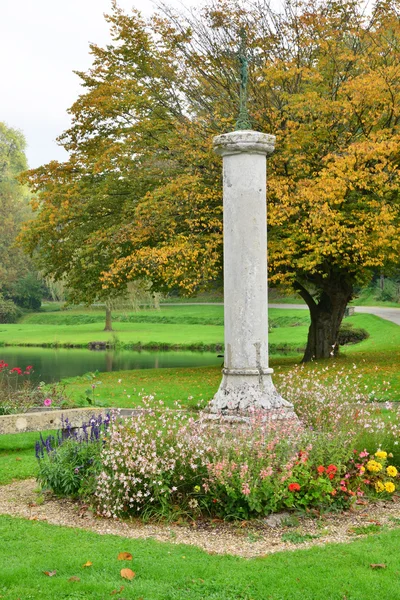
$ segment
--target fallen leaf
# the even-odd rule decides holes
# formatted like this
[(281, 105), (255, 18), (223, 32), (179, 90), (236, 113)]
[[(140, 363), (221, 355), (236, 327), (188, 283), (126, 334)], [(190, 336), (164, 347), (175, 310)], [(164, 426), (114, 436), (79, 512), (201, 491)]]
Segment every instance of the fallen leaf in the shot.
[(83, 566), (82, 564), (82, 568), (89, 567), (91, 567), (93, 563), (89, 561), (87, 561)]
[(381, 526), (381, 522), (380, 522), (377, 520), (371, 519), (367, 521), (367, 522), (375, 524)]
[(17, 461), (21, 461), (22, 459), (20, 457), (16, 457), (15, 461), (16, 460)]
[(135, 577), (135, 573), (130, 569), (126, 568), (124, 569), (122, 569), (120, 573), (122, 577), (126, 579), (131, 580)]
[(38, 520), (38, 517), (37, 516), (33, 516), (29, 517), (29, 520), (36, 520), (34, 521)]
[(116, 589), (111, 592), (110, 595), (115, 595), (122, 592), (124, 590), (124, 586), (122, 586), (118, 589), (120, 590), (116, 590)]
[(370, 567), (373, 569), (383, 569), (387, 568), (387, 565), (382, 563), (380, 564), (370, 564)]
[(132, 554), (131, 554), (127, 552), (120, 552), (118, 556), (118, 560), (132, 560)]
[(43, 573), (48, 576), (51, 577), (55, 576), (57, 572), (58, 571), (55, 570), (51, 571), (44, 571)]
[(79, 582), (80, 580), (80, 578), (76, 576), (73, 576), (69, 578), (68, 581), (73, 582)]

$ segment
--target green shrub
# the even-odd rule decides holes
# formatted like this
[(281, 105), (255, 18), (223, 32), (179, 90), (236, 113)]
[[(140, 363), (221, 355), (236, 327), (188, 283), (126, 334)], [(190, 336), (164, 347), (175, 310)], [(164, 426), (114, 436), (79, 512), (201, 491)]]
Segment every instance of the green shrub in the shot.
[(18, 319), (22, 316), (22, 311), (16, 306), (12, 300), (6, 300), (0, 293), (0, 323), (16, 323)]
[(376, 287), (377, 292), (376, 293), (376, 298), (378, 301), (391, 302), (399, 302), (400, 298), (400, 287), (399, 283), (389, 278), (385, 278), (383, 284), (383, 288), (380, 287), (379, 282), (377, 282)]
[(67, 441), (45, 457), (39, 461), (39, 472), (37, 478), (43, 489), (53, 491), (55, 495), (77, 497), (84, 488), (89, 497), (95, 485), (95, 480), (94, 476), (99, 468), (99, 459), (101, 451), (101, 444), (80, 444), (72, 439)]
[(110, 420), (109, 414), (105, 419), (93, 417), (88, 424), (84, 424), (79, 434), (73, 431), (66, 420), (66, 428), (63, 435), (59, 431), (57, 437), (49, 436), (44, 440), (41, 436), (36, 445), (35, 450), (39, 465), (38, 481), (44, 490), (50, 490), (60, 496), (82, 496), (89, 499), (93, 494), (96, 484), (96, 476), (101, 468), (100, 458), (105, 436)]
[(365, 329), (361, 328), (357, 328), (353, 326), (353, 324), (345, 322), (341, 326), (339, 332), (338, 340), (339, 346), (358, 343), (368, 338), (369, 334)]
[(26, 276), (16, 281), (9, 291), (9, 296), (16, 304), (22, 308), (30, 310), (40, 310), (42, 298), (45, 292), (45, 288), (42, 282), (38, 278), (35, 273), (28, 273)]

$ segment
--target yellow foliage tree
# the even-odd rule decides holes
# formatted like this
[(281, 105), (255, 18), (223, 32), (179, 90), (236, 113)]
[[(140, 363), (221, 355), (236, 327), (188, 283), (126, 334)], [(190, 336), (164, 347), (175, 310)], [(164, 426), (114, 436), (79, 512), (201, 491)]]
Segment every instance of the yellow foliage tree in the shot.
[(86, 297), (117, 293), (133, 278), (151, 279), (155, 290), (177, 288), (190, 295), (222, 275), (222, 232), (221, 164), (212, 152), (212, 136), (234, 129), (238, 106), (238, 48), (240, 32), (246, 33), (250, 63), (249, 110), (254, 129), (277, 135), (276, 152), (269, 161), (268, 195), (269, 233), (269, 266), (271, 282), (296, 289), (310, 307), (311, 321), (305, 360), (330, 356), (337, 348), (338, 331), (348, 301), (354, 296), (354, 286), (367, 281), (373, 268), (388, 269), (399, 263), (399, 202), (398, 181), (400, 138), (400, 24), (398, 0), (378, 0), (369, 13), (355, 0), (287, 1), (282, 12), (274, 12), (266, 0), (212, 0), (203, 9), (179, 16), (166, 6), (147, 22), (135, 11), (127, 16), (115, 4), (109, 18), (114, 42), (105, 48), (91, 46), (93, 65), (88, 73), (79, 73), (86, 91), (71, 108), (72, 126), (59, 140), (72, 155), (67, 164), (52, 163), (27, 174), (26, 179), (37, 194), (37, 217), (26, 230), (23, 241), (29, 252), (36, 252), (41, 265), (58, 278), (67, 277), (67, 285)]

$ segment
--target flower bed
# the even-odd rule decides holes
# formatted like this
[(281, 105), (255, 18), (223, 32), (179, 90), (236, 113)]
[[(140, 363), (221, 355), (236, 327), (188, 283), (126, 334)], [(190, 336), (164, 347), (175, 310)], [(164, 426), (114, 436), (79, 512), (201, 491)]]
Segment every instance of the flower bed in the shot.
[(151, 397), (143, 399), (144, 410), (133, 417), (124, 419), (115, 412), (107, 430), (102, 429), (101, 436), (78, 437), (47, 447), (39, 456), (41, 484), (60, 494), (72, 494), (56, 482), (74, 480), (73, 493), (83, 495), (92, 502), (100, 515), (114, 518), (132, 515), (148, 518), (153, 516), (176, 517), (180, 515), (195, 518), (206, 516), (228, 519), (248, 519), (287, 509), (326, 511), (343, 509), (360, 500), (364, 495), (388, 499), (397, 488), (399, 459), (397, 448), (400, 428), (397, 414), (386, 415), (369, 403), (370, 397), (352, 388), (351, 396), (345, 384), (341, 389), (334, 385), (323, 389), (318, 379), (308, 379), (303, 388), (298, 386), (296, 396), (291, 398), (302, 423), (266, 422), (260, 414), (253, 413), (250, 422), (233, 425), (210, 421), (202, 416), (169, 409)]

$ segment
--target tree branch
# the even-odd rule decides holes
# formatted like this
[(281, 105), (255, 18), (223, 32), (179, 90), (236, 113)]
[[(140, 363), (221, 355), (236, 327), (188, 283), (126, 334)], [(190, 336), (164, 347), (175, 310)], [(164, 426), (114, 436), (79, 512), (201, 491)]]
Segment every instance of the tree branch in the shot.
[(295, 281), (293, 285), (293, 287), (299, 294), (301, 296), (308, 306), (310, 310), (310, 312), (313, 312), (317, 310), (317, 304), (312, 296), (304, 286), (302, 285), (297, 281)]

